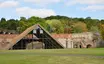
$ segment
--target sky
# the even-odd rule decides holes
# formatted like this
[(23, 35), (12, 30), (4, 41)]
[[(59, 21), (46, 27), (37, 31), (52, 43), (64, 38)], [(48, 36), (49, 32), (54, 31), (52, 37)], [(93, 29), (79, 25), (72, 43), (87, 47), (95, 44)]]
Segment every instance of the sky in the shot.
[(0, 18), (5, 17), (3, 18), (10, 19), (19, 19), (20, 17), (24, 17), (28, 18), (32, 16), (36, 16), (44, 18), (45, 17), (53, 15), (59, 15), (71, 17), (75, 17), (82, 18), (80, 17), (84, 18), (89, 17), (96, 19), (104, 19), (104, 0), (0, 0)]

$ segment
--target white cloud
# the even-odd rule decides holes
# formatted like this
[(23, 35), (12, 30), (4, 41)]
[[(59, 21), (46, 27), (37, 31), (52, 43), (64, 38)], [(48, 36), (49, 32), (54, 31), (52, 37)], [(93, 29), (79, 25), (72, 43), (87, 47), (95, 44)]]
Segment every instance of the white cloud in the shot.
[[(81, 10), (88, 11), (100, 11), (104, 10), (104, 0), (70, 0), (67, 2), (66, 3), (68, 6), (73, 5), (80, 5), (78, 4), (82, 5), (81, 8)], [(83, 5), (88, 5), (85, 7), (83, 7)]]
[(19, 4), (18, 1), (3, 1), (5, 2), (0, 2), (0, 8), (4, 8), (15, 7)]
[(39, 5), (45, 5), (49, 4), (56, 3), (60, 2), (62, 0), (24, 0), (25, 2), (29, 2)]
[(83, 4), (91, 5), (98, 4), (104, 4), (104, 0), (70, 0), (66, 2), (68, 4), (66, 5), (70, 5)]
[(87, 11), (85, 10), (90, 11), (99, 11), (104, 10), (104, 4), (103, 6), (99, 5), (92, 5), (82, 8), (82, 10)]
[(53, 10), (49, 9), (34, 9), (27, 7), (23, 7), (21, 8), (17, 8), (16, 11), (19, 16), (23, 16), (28, 17), (32, 16), (45, 17), (53, 15), (57, 15), (56, 14)]

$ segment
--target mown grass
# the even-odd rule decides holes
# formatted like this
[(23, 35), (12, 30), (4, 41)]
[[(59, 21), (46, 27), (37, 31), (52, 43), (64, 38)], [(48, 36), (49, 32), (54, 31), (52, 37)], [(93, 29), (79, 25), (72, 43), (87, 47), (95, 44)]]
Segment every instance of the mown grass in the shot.
[[(8, 51), (6, 50), (0, 51), (0, 64), (104, 64), (104, 57), (101, 56), (104, 56), (104, 49), (102, 48), (97, 48), (95, 49), (49, 49), (43, 50), (45, 49), (35, 50), (8, 50)], [(73, 55), (71, 56), (70, 54), (75, 54), (75, 56)], [(63, 56), (59, 54), (64, 54), (64, 56)], [(101, 57), (96, 57), (99, 56)]]

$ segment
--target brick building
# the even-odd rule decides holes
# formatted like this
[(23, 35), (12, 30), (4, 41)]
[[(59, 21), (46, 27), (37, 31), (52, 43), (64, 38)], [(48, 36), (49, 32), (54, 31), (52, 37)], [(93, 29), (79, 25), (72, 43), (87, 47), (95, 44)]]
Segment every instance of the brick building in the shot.
[[(2, 50), (3, 48), (3, 50), (7, 49), (5, 50), (10, 49), (28, 49), (26, 48), (28, 44), (29, 45), (31, 45), (31, 47), (29, 46), (28, 47), (33, 49), (37, 47), (39, 48), (39, 46), (42, 48), (49, 49), (53, 49), (68, 48), (88, 48), (92, 47), (93, 48), (97, 47), (98, 43), (99, 45), (100, 38), (99, 40), (99, 35), (95, 33), (88, 32), (82, 33), (66, 34), (51, 34), (48, 32), (41, 26), (37, 24), (38, 25), (34, 25), (26, 29), (23, 33), (19, 34), (9, 34), (11, 33), (5, 34), (6, 33), (0, 34), (0, 49)], [(34, 42), (36, 42), (39, 41), (39, 43), (45, 44), (43, 46), (41, 45), (42, 46), (39, 45), (35, 46)], [(33, 34), (29, 34), (32, 30), (33, 32)]]
[(90, 32), (86, 32), (84, 33), (80, 33), (66, 34), (52, 34), (52, 37), (59, 41), (65, 48), (91, 48), (89, 47), (93, 48), (97, 47), (100, 41), (100, 35), (95, 34), (95, 33)]

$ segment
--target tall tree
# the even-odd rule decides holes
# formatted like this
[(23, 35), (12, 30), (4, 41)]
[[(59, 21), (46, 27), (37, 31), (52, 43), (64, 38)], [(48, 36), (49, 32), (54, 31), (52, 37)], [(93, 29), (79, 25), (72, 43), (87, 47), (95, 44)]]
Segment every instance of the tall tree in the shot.
[(0, 24), (0, 28), (5, 29), (6, 29), (7, 25), (6, 23), (6, 19), (5, 18), (1, 18)]
[(19, 25), (18, 26), (18, 21), (17, 21), (14, 19), (9, 19), (11, 20), (7, 20), (7, 29), (10, 30), (17, 30), (17, 28)]
[(87, 32), (88, 30), (86, 24), (82, 22), (76, 22), (78, 23), (73, 23), (72, 27), (73, 26), (73, 28), (72, 28), (74, 33), (76, 33)]
[(64, 28), (61, 22), (59, 21), (61, 20), (52, 19), (54, 20), (48, 20), (45, 22), (49, 25), (50, 25), (51, 28), (49, 29), (53, 31), (53, 33), (63, 33), (64, 32)]

